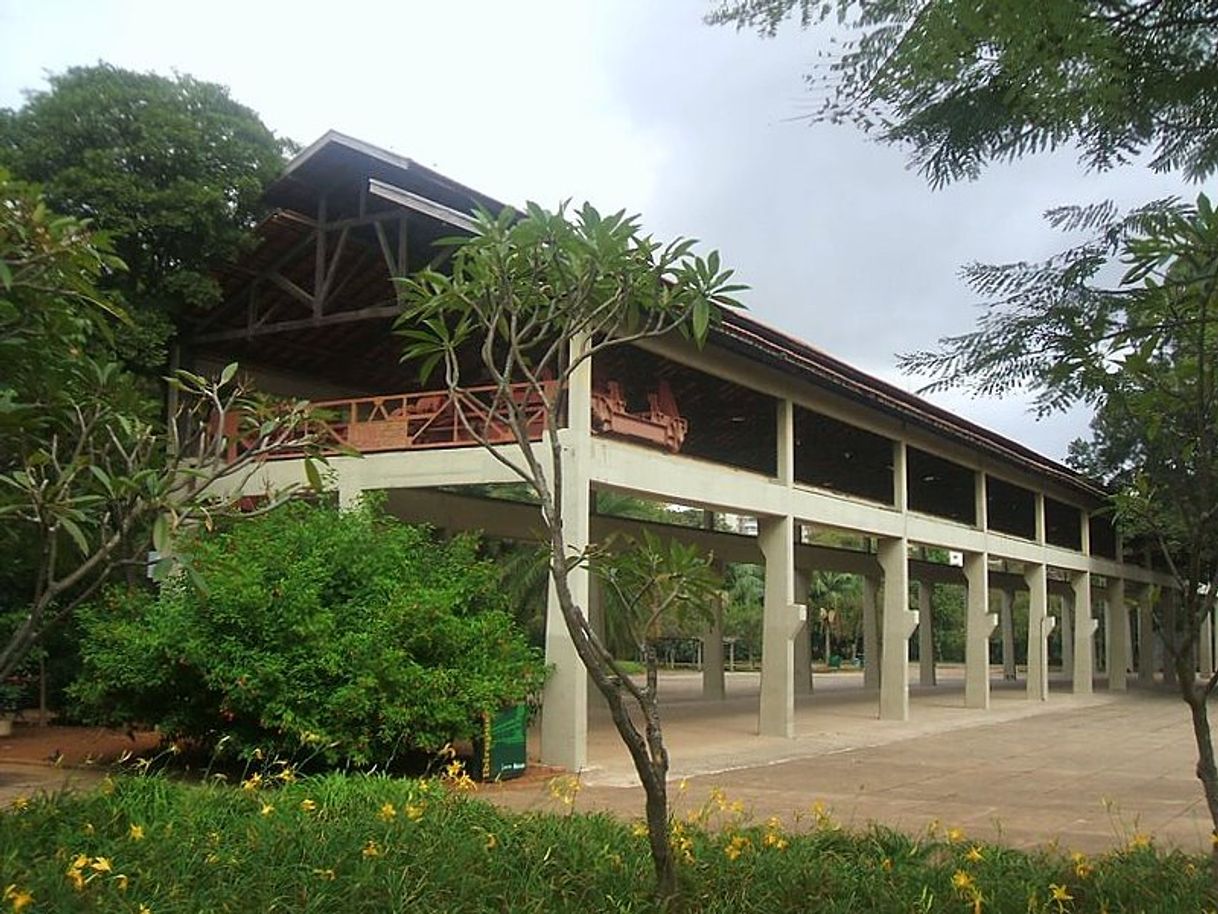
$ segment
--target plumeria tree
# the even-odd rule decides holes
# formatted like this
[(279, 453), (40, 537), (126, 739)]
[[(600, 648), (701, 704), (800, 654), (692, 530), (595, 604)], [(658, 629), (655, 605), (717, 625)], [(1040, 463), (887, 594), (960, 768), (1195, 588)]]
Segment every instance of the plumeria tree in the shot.
[[(546, 534), (547, 561), (561, 615), (578, 655), (610, 708), (612, 719), (631, 756), (646, 794), (650, 844), (661, 899), (676, 895), (676, 870), (669, 839), (666, 777), (668, 762), (654, 689), (637, 687), (619, 666), (572, 593), (571, 575), (588, 564), (588, 551), (569, 548), (563, 481), (568, 459), (561, 433), (571, 379), (598, 353), (646, 339), (681, 334), (701, 346), (722, 308), (737, 306), (731, 270), (722, 269), (717, 252), (701, 258), (688, 238), (663, 243), (642, 232), (638, 219), (621, 212), (605, 216), (588, 204), (572, 212), (565, 204), (553, 213), (531, 203), (525, 213), (480, 214), (473, 237), (456, 239), (451, 275), (428, 270), (402, 281), (401, 291), (406, 307), (396, 326), (405, 343), (404, 359), (419, 365), (424, 377), (439, 369), (448, 388), (450, 408), (469, 439), (483, 445), (535, 493)], [(475, 403), (461, 393), (463, 384), (490, 385), (491, 395)], [(507, 449), (498, 446), (506, 437), (519, 446)]]
[[(167, 556), (161, 570), (169, 569), (168, 544), (174, 532), (185, 525), (211, 523), (217, 515), (241, 509), (241, 491), (265, 458), (279, 452), (317, 453), (306, 403), (272, 403), (252, 395), (239, 381), (235, 364), (213, 379), (181, 371), (167, 381), (173, 393), (168, 411), (119, 365), (113, 344), (129, 325), (115, 298), (100, 289), (103, 276), (123, 269), (104, 236), (93, 235), (85, 222), (51, 213), (35, 187), (10, 180), (0, 171), (0, 540), (9, 562), (0, 629), (0, 679), (16, 670), (33, 646), (122, 567), (144, 567), (150, 546)], [(311, 456), (309, 464), (313, 481), (321, 482)], [(267, 506), (290, 493), (271, 494)]]

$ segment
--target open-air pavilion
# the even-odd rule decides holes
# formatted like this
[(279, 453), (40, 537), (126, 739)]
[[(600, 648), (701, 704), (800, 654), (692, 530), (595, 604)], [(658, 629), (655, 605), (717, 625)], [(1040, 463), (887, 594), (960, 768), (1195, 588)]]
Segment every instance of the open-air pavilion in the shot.
[[(615, 530), (635, 531), (645, 523), (596, 513), (597, 493), (614, 492), (706, 511), (703, 528), (654, 524), (657, 531), (711, 548), (719, 561), (760, 563), (765, 569), (763, 640), (756, 732), (766, 738), (794, 736), (796, 698), (812, 690), (806, 612), (798, 599), (816, 569), (859, 575), (863, 581), (864, 686), (879, 720), (909, 719), (910, 639), (918, 629), (922, 684), (935, 681), (931, 588), (951, 584), (967, 588), (965, 672), (959, 702), (981, 715), (991, 706), (991, 678), (1014, 672), (1013, 599), (1027, 593), (1026, 700), (1049, 698), (1050, 594), (1061, 597), (1063, 661), (1074, 693), (1092, 692), (1099, 628), (1107, 689), (1126, 690), (1130, 672), (1149, 680), (1157, 670), (1152, 601), (1161, 600), (1170, 626), (1173, 585), (1137, 543), (1123, 543), (1104, 514), (1105, 493), (1095, 482), (1020, 445), (875, 378), (741, 313), (727, 313), (702, 350), (680, 338), (648, 340), (585, 362), (569, 385), (560, 436), (568, 459), (563, 484), (569, 547), (577, 550)], [(421, 387), (415, 367), (400, 363), (400, 345), (390, 328), (399, 311), (392, 279), (428, 265), (443, 268), (447, 252), (436, 240), (471, 228), (470, 212), (502, 205), (421, 165), (332, 132), (301, 152), (266, 193), (272, 212), (260, 226), (261, 246), (221, 274), (225, 302), (197, 322), (175, 356), (181, 366), (203, 371), (236, 360), (265, 393), (309, 398), (335, 411), (334, 433), (363, 457), (332, 457), (333, 485), (344, 505), (368, 490), (385, 490), (394, 513), (446, 529), (478, 529), (503, 538), (526, 538), (541, 524), (537, 510), (526, 504), (469, 496), (453, 489), (516, 482), (508, 469), (467, 436), (446, 405), (446, 392)], [(587, 765), (588, 681), (551, 597), (545, 636), (547, 660), (555, 669), (542, 699), (542, 760), (576, 770)], [(708, 700), (724, 695), (723, 638), (717, 622), (704, 636), (702, 692)], [(573, 576), (574, 595), (596, 625), (600, 602), (585, 570)], [(268, 462), (255, 486), (302, 478), (298, 460)], [(756, 535), (716, 530), (715, 514), (756, 518)], [(858, 548), (826, 545), (823, 530), (852, 534)], [(1196, 658), (1203, 673), (1213, 669), (1212, 631)], [(476, 383), (461, 393), (475, 410), (484, 393)], [(954, 562), (929, 561), (922, 546), (949, 553)], [(991, 640), (1003, 653), (1004, 666), (991, 667)]]

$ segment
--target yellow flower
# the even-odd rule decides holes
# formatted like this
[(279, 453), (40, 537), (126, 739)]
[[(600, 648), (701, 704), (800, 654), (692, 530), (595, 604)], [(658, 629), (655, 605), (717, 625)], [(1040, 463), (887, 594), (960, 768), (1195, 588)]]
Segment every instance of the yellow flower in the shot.
[(70, 865), (70, 869), (80, 870), (89, 865), (90, 858), (84, 854), (79, 854)]
[(960, 841), (964, 838), (964, 832), (957, 828), (949, 828), (946, 833), (946, 838), (949, 843), (956, 843)]
[(686, 792), (688, 788), (688, 781), (686, 778), (682, 778), (679, 782), (678, 787), (678, 792), (682, 794)]
[(645, 823), (637, 822), (632, 825), (632, 834), (636, 837), (646, 837), (649, 832), (648, 827)]
[(412, 821), (417, 821), (422, 818), (425, 808), (425, 804), (408, 804), (403, 811), (406, 817)]
[(71, 868), (66, 871), (66, 876), (73, 886), (76, 891), (82, 891), (85, 885), (85, 881), (80, 870), (75, 868)]
[(143, 840), (145, 836), (143, 826), (136, 824), (131, 824), (129, 831), (129, 838), (134, 841), (138, 841)]
[(274, 805), (263, 801), (260, 808), (260, 815), (265, 817), (271, 815), (275, 809)]
[(1142, 833), (1135, 833), (1133, 837), (1130, 839), (1128, 847), (1131, 849), (1139, 849), (1149, 847), (1151, 843), (1151, 837)]
[(983, 854), (979, 846), (974, 845), (965, 855), (965, 857), (968, 861), (976, 863), (983, 860)]
[(129, 885), (129, 879), (127, 875), (119, 873), (115, 877), (115, 882), (119, 890), (125, 892)]
[(973, 879), (971, 875), (961, 870), (957, 870), (953, 875), (951, 881), (952, 886), (959, 891), (967, 891), (973, 887)]
[(382, 852), (379, 846), (375, 840), (369, 839), (362, 850), (362, 856), (366, 858), (371, 858), (381, 856)]
[(146, 904), (140, 904), (137, 914), (152, 914), (151, 908)]
[(281, 781), (285, 783), (292, 783), (296, 781), (297, 777), (294, 769), (290, 765), (285, 767), (275, 776)]
[(325, 868), (323, 869), (315, 869), (314, 873), (324, 880), (329, 881), (334, 881), (336, 878), (336, 872), (331, 868)]
[(85, 834), (90, 836), (95, 833), (95, 829), (92, 823), (87, 822), (83, 824), (82, 830)]
[(307, 813), (313, 812), (317, 807), (316, 802), (311, 799), (306, 798), (300, 802), (300, 809)]
[(250, 791), (257, 790), (262, 784), (263, 779), (260, 773), (256, 772), (241, 783), (242, 790)]
[(746, 837), (741, 835), (735, 835), (724, 849), (724, 854), (730, 860), (735, 861), (751, 844), (750, 840)]
[(110, 860), (105, 857), (96, 857), (90, 865), (92, 869), (100, 873), (108, 873), (112, 871), (112, 865)]
[(893, 862), (891, 858), (885, 857), (881, 863), (881, 868), (886, 871), (890, 872), (893, 867)]
[(773, 831), (769, 831), (764, 835), (763, 844), (767, 847), (772, 847), (778, 850), (784, 850), (788, 845), (788, 841), (779, 833)]
[(1069, 893), (1068, 889), (1065, 885), (1053, 884), (1049, 885), (1052, 900), (1059, 902), (1069, 901), (1073, 900), (1073, 896)]
[(498, 843), (495, 833), (487, 832), (485, 842), (485, 849), (489, 851), (497, 847)]
[(25, 796), (21, 795), (14, 798), (11, 803), (13, 809), (19, 812), (25, 810), (29, 805), (29, 799)]
[(392, 803), (386, 802), (379, 808), (378, 817), (383, 821), (390, 821), (397, 816), (397, 811)]
[(4, 889), (3, 899), (11, 903), (11, 908), (13, 912), (20, 912), (34, 901), (33, 894), (23, 890), (18, 890), (16, 884), (11, 884)]

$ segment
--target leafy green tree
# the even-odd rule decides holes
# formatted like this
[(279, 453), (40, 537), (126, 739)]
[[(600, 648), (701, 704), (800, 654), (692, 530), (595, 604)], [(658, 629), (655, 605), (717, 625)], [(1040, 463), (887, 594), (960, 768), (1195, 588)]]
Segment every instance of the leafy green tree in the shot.
[[(568, 549), (563, 482), (569, 459), (560, 427), (570, 381), (596, 353), (649, 338), (680, 332), (701, 345), (721, 308), (735, 306), (732, 271), (722, 269), (717, 251), (703, 258), (693, 253), (694, 242), (681, 238), (665, 245), (641, 231), (638, 220), (621, 212), (606, 216), (587, 204), (571, 215), (563, 205), (554, 213), (530, 203), (524, 215), (506, 210), (497, 217), (480, 214), (474, 236), (457, 242), (450, 275), (426, 270), (401, 282), (406, 307), (396, 326), (405, 343), (404, 359), (418, 364), (424, 376), (441, 367), (454, 416), (470, 439), (483, 445), (535, 493), (547, 537), (549, 571), (561, 616), (577, 653), (604, 699), (644, 787), (650, 848), (657, 877), (657, 893), (666, 903), (676, 892), (676, 862), (670, 845), (667, 788), (668, 760), (653, 692), (635, 688), (607, 645), (597, 636), (571, 591), (570, 576), (589, 556)], [(490, 384), (491, 399), (473, 405), (461, 392), (462, 383)], [(506, 430), (518, 447), (511, 449), (494, 446)], [(542, 434), (541, 453), (534, 447), (534, 430)], [(644, 723), (641, 728), (630, 715), (632, 707)], [(540, 405), (540, 429), (533, 423)]]
[(797, 18), (802, 27), (843, 28), (848, 35), (828, 62), (806, 78), (825, 98), (813, 120), (852, 123), (880, 140), (908, 149), (913, 164), (935, 185), (977, 176), (985, 165), (1064, 146), (1076, 146), (1086, 164), (1101, 170), (1151, 154), (1150, 166), (1159, 171), (1181, 171), (1196, 181), (1215, 173), (1218, 163), (1218, 11), (1208, 0), (790, 0), (719, 0), (708, 18), (712, 23), (732, 23), (771, 35), (789, 18)]
[(221, 292), (211, 270), (249, 247), (263, 189), (281, 171), (288, 145), (265, 127), (253, 111), (230, 98), (227, 88), (181, 75), (170, 78), (125, 70), (105, 64), (72, 68), (50, 78), (49, 90), (32, 93), (19, 110), (0, 110), (0, 164), (21, 180), (41, 183), (52, 210), (87, 220), (108, 233), (127, 270), (109, 272), (98, 279), (133, 314), (134, 320), (118, 341), (123, 355), (144, 368), (159, 370), (165, 363), (165, 343), (172, 333), (172, 321), (186, 310), (217, 305)]
[[(1218, 777), (1206, 704), (1218, 686), (1218, 674), (1198, 682), (1192, 658), (1204, 618), (1212, 618), (1218, 587), (1218, 215), (1203, 194), (1193, 206), (1174, 203), (1145, 208), (1124, 218), (1113, 218), (1110, 208), (1065, 208), (1049, 216), (1061, 229), (1093, 228), (1097, 237), (1045, 263), (970, 268), (970, 283), (991, 301), (976, 330), (940, 341), (939, 349), (902, 356), (902, 367), (932, 375), (932, 388), (961, 386), (996, 396), (1031, 385), (1043, 412), (1082, 402), (1096, 407), (1095, 441), (1076, 447), (1074, 454), (1113, 485), (1115, 518), (1124, 534), (1150, 543), (1175, 580), (1181, 602), (1177, 627), (1161, 626), (1166, 649), (1174, 661), (1180, 693), (1189, 708), (1198, 752), (1197, 776), (1202, 783), (1215, 834), (1214, 875), (1218, 880)], [(1127, 268), (1116, 286), (1104, 283), (1106, 265), (1119, 259)]]
[(225, 751), (247, 755), (260, 747), (290, 757), (311, 746), (329, 763), (384, 764), (401, 750), (433, 750), (477, 732), (479, 715), (528, 698), (542, 687), (545, 665), (506, 612), (496, 566), (478, 558), (476, 537), (463, 536), (441, 541), (426, 528), (405, 525), (371, 502), (351, 511), (297, 501), (211, 533), (201, 528), (177, 544), (207, 585), (204, 591), (179, 576), (154, 594), (121, 589), (81, 612), (83, 673), (71, 690), (88, 719), (107, 724), (155, 726), (167, 739), (186, 738), (212, 746), (223, 735)]
[(10, 675), (34, 645), (120, 569), (144, 565), (150, 544), (163, 552), (173, 531), (233, 510), (235, 492), (268, 454), (280, 449), (312, 449), (305, 404), (274, 404), (249, 396), (234, 379), (236, 365), (216, 381), (181, 372), (172, 381), (178, 401), (170, 423), (164, 422), (159, 402), (144, 395), (128, 373), (104, 357), (114, 315), (122, 315), (112, 296), (97, 287), (105, 272), (121, 269), (122, 263), (77, 219), (54, 215), (34, 188), (0, 174), (0, 542), (9, 564), (0, 623), (0, 679)]

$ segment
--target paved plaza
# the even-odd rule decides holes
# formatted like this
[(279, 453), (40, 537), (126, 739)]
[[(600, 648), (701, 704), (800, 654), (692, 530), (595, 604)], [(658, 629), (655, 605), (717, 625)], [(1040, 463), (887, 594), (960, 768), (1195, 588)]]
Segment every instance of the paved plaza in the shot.
[[(1100, 686), (1092, 697), (1071, 696), (1068, 682), (1056, 683), (1048, 703), (1027, 702), (1023, 683), (995, 683), (989, 712), (963, 708), (963, 670), (941, 665), (937, 687), (911, 686), (911, 714), (908, 723), (876, 720), (876, 693), (864, 691), (860, 673), (846, 672), (817, 676), (814, 694), (798, 698), (794, 740), (756, 736), (758, 674), (728, 673), (726, 700), (702, 700), (698, 673), (669, 672), (661, 676), (665, 729), (672, 760), (675, 799), (680, 812), (701, 804), (715, 786), (742, 803), (759, 821), (776, 814), (791, 824), (821, 801), (843, 825), (863, 826), (872, 821), (916, 833), (933, 820), (975, 836), (1023, 847), (1057, 841), (1065, 848), (1095, 852), (1126, 843), (1137, 833), (1192, 851), (1207, 850), (1209, 830), (1199, 784), (1193, 774), (1194, 749), (1186, 708), (1173, 692), (1161, 689), (1111, 693)], [(605, 809), (635, 818), (642, 810), (642, 794), (629, 761), (603, 707), (596, 705), (590, 717), (589, 768), (582, 773), (578, 810)], [(46, 762), (9, 760), (0, 752), (0, 803), (33, 791), (89, 786), (102, 774), (92, 766), (56, 768)], [(520, 810), (562, 808), (550, 794), (546, 777), (535, 774), (521, 782), (482, 788), (480, 796)], [(96, 754), (122, 747), (100, 743)], [(686, 779), (684, 793), (674, 785)]]
[[(814, 694), (798, 698), (794, 740), (756, 736), (757, 675), (746, 673), (728, 674), (728, 698), (723, 701), (702, 701), (698, 673), (667, 673), (660, 682), (674, 781), (687, 780), (685, 793), (673, 792), (685, 809), (700, 804), (715, 786), (746, 805), (760, 821), (776, 814), (791, 823), (819, 800), (845, 825), (863, 826), (872, 821), (912, 832), (925, 828), (933, 819), (977, 837), (1023, 847), (1056, 841), (1066, 848), (1095, 852), (1126, 843), (1137, 833), (1189, 850), (1209, 850), (1209, 829), (1199, 784), (1193, 773), (1195, 753), (1186, 706), (1173, 692), (1161, 689), (1108, 693), (1100, 680), (1094, 696), (1072, 697), (1068, 682), (1056, 683), (1048, 703), (1027, 702), (1023, 683), (995, 683), (989, 712), (963, 708), (963, 669), (940, 667), (937, 687), (911, 686), (911, 714), (908, 723), (876, 720), (876, 693), (864, 691), (859, 673), (817, 676)], [(642, 798), (631, 765), (603, 707), (590, 714), (589, 767), (583, 774), (578, 809), (610, 809), (632, 817), (641, 814)], [(556, 806), (544, 781), (485, 790), (483, 794), (517, 809), (547, 809)]]

